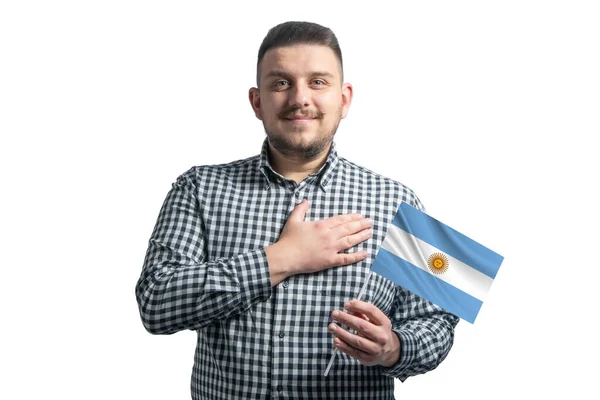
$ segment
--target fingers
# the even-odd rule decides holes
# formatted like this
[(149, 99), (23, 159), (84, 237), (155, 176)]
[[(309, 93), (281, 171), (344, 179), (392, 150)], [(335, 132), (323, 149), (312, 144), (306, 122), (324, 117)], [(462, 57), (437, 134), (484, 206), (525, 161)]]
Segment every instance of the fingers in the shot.
[(381, 347), (366, 337), (359, 336), (351, 333), (341, 328), (334, 323), (331, 323), (328, 328), (329, 332), (341, 340), (341, 342), (348, 344), (352, 347), (368, 354), (374, 355), (379, 353)]
[(361, 232), (362, 231), (370, 229), (373, 225), (373, 221), (369, 218), (360, 218), (362, 219), (355, 220), (340, 224), (333, 228), (331, 228), (332, 233), (337, 237), (340, 238)]
[(342, 266), (352, 264), (364, 260), (368, 255), (366, 251), (359, 251), (352, 253), (339, 253), (333, 256), (332, 266)]
[(299, 222), (303, 222), (307, 211), (309, 207), (308, 201), (305, 199), (303, 199), (302, 202), (297, 205), (290, 214), (288, 220), (291, 220)]
[(345, 250), (353, 247), (360, 243), (365, 241), (372, 237), (372, 229), (366, 229), (357, 233), (347, 236), (342, 237), (335, 242), (335, 248), (339, 251)]
[(342, 214), (332, 217), (323, 220), (324, 226), (330, 229), (336, 228), (340, 225), (354, 221), (359, 221), (365, 219), (361, 214), (357, 213), (353, 213), (351, 214)]
[[(400, 344), (397, 337), (391, 330), (391, 321), (374, 305), (355, 300), (345, 304), (347, 310), (351, 310), (354, 315), (337, 310), (333, 311), (331, 316), (334, 322), (328, 326), (328, 331), (335, 336), (334, 345), (341, 351), (358, 360), (365, 365), (379, 365), (390, 366), (395, 364), (399, 357)], [(335, 322), (348, 326), (349, 331), (339, 327)], [(373, 321), (374, 316), (378, 322)]]
[(364, 314), (357, 312), (356, 312), (352, 313), (352, 314), (366, 321), (370, 321), (370, 319)]
[[(380, 343), (385, 342), (386, 338), (383, 331), (380, 326), (378, 326), (356, 315), (353, 315), (336, 310), (331, 315), (333, 320), (347, 326), (358, 334), (371, 342)], [(356, 344), (345, 339), (349, 337), (345, 335), (340, 337), (349, 343), (354, 346)]]
[[(373, 222), (370, 218), (362, 218), (358, 219), (354, 219), (340, 224), (331, 229), (332, 236), (336, 239), (335, 248), (339, 251), (345, 250), (365, 241), (372, 237), (373, 232), (371, 228), (373, 226)], [(343, 217), (343, 215), (337, 217)]]
[(360, 349), (354, 347), (349, 344), (338, 337), (336, 337), (333, 342), (336, 347), (341, 351), (350, 356), (358, 360), (362, 364), (368, 366), (376, 365), (377, 364), (375, 355), (366, 352)]
[(378, 308), (374, 305), (358, 300), (353, 300), (346, 303), (343, 307), (348, 311), (354, 313), (360, 313), (368, 317), (371, 322), (376, 325), (386, 327), (391, 326), (391, 323), (388, 317)]

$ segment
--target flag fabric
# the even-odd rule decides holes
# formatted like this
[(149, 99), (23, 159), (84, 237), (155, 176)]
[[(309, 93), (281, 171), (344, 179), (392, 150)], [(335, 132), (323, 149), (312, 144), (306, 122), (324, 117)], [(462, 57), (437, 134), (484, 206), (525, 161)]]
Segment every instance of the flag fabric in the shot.
[(502, 262), (503, 257), (448, 226), (402, 201), (395, 217), (389, 227), (383, 242), (371, 266), (371, 270), (389, 279), (397, 284), (443, 308), (447, 311), (473, 324)]

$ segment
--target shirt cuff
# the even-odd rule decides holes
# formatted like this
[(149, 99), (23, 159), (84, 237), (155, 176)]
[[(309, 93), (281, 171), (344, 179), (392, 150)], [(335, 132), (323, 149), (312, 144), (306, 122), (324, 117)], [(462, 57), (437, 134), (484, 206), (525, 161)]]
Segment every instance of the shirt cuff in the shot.
[(406, 372), (416, 358), (417, 350), (417, 340), (414, 334), (406, 330), (399, 330), (391, 329), (398, 336), (400, 343), (400, 357), (397, 363), (393, 366), (389, 368), (383, 368), (382, 372), (384, 376), (394, 377), (404, 381), (408, 376)]
[(250, 252), (239, 255), (236, 264), (242, 308), (246, 309), (252, 306), (256, 301), (265, 301), (270, 298), (272, 292), (270, 274), (266, 254), (263, 247)]

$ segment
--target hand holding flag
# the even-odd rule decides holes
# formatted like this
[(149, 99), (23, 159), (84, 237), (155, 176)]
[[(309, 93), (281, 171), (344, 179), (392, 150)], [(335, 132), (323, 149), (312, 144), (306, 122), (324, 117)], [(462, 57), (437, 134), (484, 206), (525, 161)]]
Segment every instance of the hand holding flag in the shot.
[(329, 332), (335, 336), (334, 343), (336, 348), (356, 359), (362, 364), (367, 366), (380, 365), (391, 367), (398, 361), (400, 354), (400, 343), (398, 337), (391, 329), (391, 321), (382, 311), (375, 306), (359, 300), (353, 300), (345, 304), (344, 308), (352, 314), (346, 313), (336, 310), (332, 314), (332, 319), (345, 325), (357, 333), (355, 334), (341, 328), (334, 323), (329, 324)]
[(395, 217), (389, 227), (380, 249), (371, 267), (371, 271), (363, 285), (356, 301), (349, 302), (355, 304), (349, 309), (359, 312), (360, 316), (349, 316), (338, 311), (331, 317), (357, 331), (357, 335), (340, 328), (330, 325), (330, 332), (336, 336), (335, 342), (336, 348), (323, 375), (327, 376), (339, 349), (366, 365), (391, 365), (400, 358), (400, 342), (391, 329), (391, 324), (385, 315), (375, 306), (359, 301), (364, 293), (373, 271), (380, 274), (408, 290), (428, 300), (449, 312), (469, 322), (473, 323), (477, 315), (502, 262), (503, 257), (421, 211), (402, 201)]

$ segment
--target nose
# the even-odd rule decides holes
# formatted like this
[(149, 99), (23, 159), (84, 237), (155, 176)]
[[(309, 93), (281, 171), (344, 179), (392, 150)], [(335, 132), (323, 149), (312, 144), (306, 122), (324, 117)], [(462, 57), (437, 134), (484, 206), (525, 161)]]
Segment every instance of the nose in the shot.
[(310, 98), (310, 88), (304, 84), (298, 83), (288, 92), (290, 95), (289, 102), (289, 106), (292, 107), (304, 108), (305, 107), (310, 106), (311, 101)]

